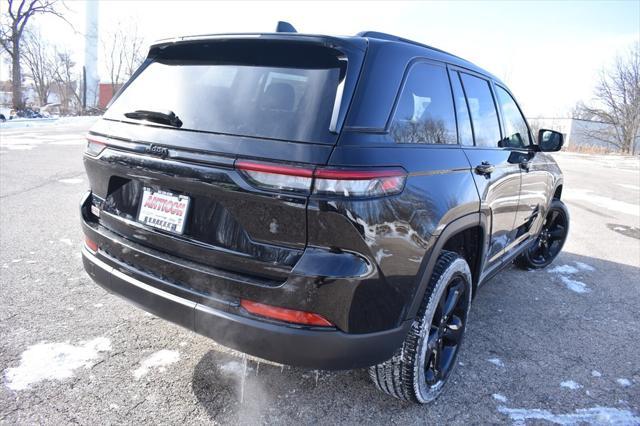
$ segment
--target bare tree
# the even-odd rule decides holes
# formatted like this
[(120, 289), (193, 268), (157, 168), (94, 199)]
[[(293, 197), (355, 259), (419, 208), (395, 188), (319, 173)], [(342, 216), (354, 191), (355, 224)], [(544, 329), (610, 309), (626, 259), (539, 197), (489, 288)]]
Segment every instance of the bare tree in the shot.
[(136, 24), (130, 24), (118, 23), (113, 31), (109, 32), (105, 37), (104, 45), (105, 61), (112, 87), (112, 95), (114, 95), (121, 85), (127, 81), (145, 59), (145, 53), (143, 49), (144, 43), (143, 38), (139, 35)]
[(599, 126), (594, 129), (588, 129), (584, 131), (586, 136), (614, 146), (624, 153), (634, 153), (640, 134), (640, 43), (636, 43), (629, 51), (627, 55), (617, 57), (614, 66), (610, 69), (602, 71), (595, 90), (595, 105), (579, 107), (581, 118), (609, 124), (608, 126)]
[(60, 98), (61, 104), (61, 113), (68, 114), (72, 112), (77, 112), (82, 104), (81, 93), (81, 87), (77, 73), (75, 71), (75, 63), (71, 58), (70, 52), (64, 51), (55, 51), (55, 68), (54, 83), (55, 89)]
[(7, 0), (7, 13), (3, 13), (0, 22), (0, 46), (7, 51), (12, 63), (12, 87), (13, 107), (19, 109), (24, 108), (24, 101), (22, 93), (22, 79), (21, 64), (22, 52), (21, 45), (27, 23), (35, 14), (49, 14), (57, 16), (64, 19), (61, 13), (58, 12), (55, 7), (58, 0)]
[(38, 31), (27, 33), (23, 40), (24, 44), (22, 56), (22, 59), (27, 68), (28, 76), (32, 81), (39, 99), (40, 105), (47, 105), (48, 99), (55, 74), (56, 60), (51, 54), (51, 47), (41, 36)]

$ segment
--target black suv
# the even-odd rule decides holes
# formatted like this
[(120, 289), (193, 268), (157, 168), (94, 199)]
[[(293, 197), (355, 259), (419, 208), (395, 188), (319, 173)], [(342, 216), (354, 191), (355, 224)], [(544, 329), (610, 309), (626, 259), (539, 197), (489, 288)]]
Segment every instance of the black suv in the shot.
[(146, 60), (89, 133), (84, 160), (91, 187), (80, 205), (86, 243), (82, 254), (85, 269), (99, 285), (157, 315), (248, 354), (280, 363), (316, 369), (347, 369), (369, 367), (371, 378), (381, 390), (396, 397), (422, 403), (435, 399), (455, 366), (472, 298), (479, 286), (512, 261), (525, 268), (545, 268), (561, 250), (568, 230), (568, 212), (561, 201), (562, 175), (554, 160), (543, 152), (561, 149), (562, 134), (541, 129), (536, 143), (521, 111), (505, 84), (475, 65), (443, 51), (391, 35), (367, 31), (351, 38), (291, 33), (214, 35), (172, 39), (152, 45)]

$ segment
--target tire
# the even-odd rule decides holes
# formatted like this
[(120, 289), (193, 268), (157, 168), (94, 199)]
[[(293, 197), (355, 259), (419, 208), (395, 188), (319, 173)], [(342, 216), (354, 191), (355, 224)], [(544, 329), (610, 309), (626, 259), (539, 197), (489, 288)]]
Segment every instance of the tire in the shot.
[(566, 240), (569, 230), (569, 223), (570, 221), (569, 212), (565, 204), (560, 199), (554, 199), (549, 208), (545, 220), (538, 236), (533, 244), (514, 260), (514, 264), (521, 269), (541, 269), (546, 267), (553, 262), (562, 249)]
[[(455, 253), (444, 251), (438, 258), (419, 311), (402, 346), (391, 359), (369, 368), (369, 374), (375, 385), (382, 391), (396, 398), (423, 404), (435, 400), (442, 392), (456, 365), (456, 359), (464, 333), (471, 303), (472, 289), (471, 273), (467, 262)], [(455, 309), (451, 309), (448, 320), (444, 323), (438, 319), (443, 316), (443, 301), (455, 303)], [(436, 363), (446, 365), (442, 369), (440, 378), (434, 372)], [(454, 337), (457, 342), (453, 350), (447, 345), (454, 341)], [(435, 330), (432, 326), (434, 321), (440, 324)], [(440, 356), (434, 355), (441, 348)], [(457, 296), (457, 302), (452, 301)]]

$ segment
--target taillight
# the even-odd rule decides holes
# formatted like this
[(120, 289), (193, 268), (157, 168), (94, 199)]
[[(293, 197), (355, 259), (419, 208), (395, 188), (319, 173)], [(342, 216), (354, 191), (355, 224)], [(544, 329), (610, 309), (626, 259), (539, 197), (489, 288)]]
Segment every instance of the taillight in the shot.
[(94, 241), (87, 237), (85, 237), (85, 244), (89, 250), (95, 254), (98, 250), (99, 248), (98, 244)]
[(308, 168), (268, 163), (245, 161), (237, 161), (236, 166), (253, 186), (263, 189), (268, 190), (310, 193), (321, 195), (349, 197), (369, 197), (395, 194), (401, 192), (404, 186), (407, 174), (404, 169), (397, 167), (387, 167), (371, 169), (321, 168)]
[(258, 187), (269, 190), (286, 191), (304, 192), (308, 193), (311, 189), (313, 170), (311, 169), (266, 163), (243, 161), (237, 161), (236, 166), (248, 179), (253, 184)]
[(322, 316), (318, 314), (307, 312), (278, 307), (242, 299), (241, 302), (241, 306), (249, 312), (255, 315), (287, 322), (291, 323), (316, 326), (333, 327), (334, 325)]
[(87, 137), (87, 145), (85, 153), (92, 156), (97, 156), (105, 149), (107, 145), (105, 141), (101, 138), (96, 136), (90, 135), (92, 136)]
[(314, 189), (313, 192), (317, 194), (336, 195), (340, 195), (346, 197), (368, 197), (386, 195), (392, 195), (401, 192), (404, 186), (406, 175), (405, 169), (397, 168), (383, 168), (385, 169), (365, 170), (319, 169), (315, 173)]

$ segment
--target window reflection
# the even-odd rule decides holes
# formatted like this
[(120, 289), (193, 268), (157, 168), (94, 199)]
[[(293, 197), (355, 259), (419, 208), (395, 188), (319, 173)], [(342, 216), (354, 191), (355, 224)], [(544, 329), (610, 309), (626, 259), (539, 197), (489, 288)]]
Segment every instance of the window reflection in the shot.
[(446, 69), (440, 66), (423, 63), (419, 63), (412, 67), (407, 78), (397, 106), (395, 116), (390, 128), (389, 136), (395, 143), (448, 144), (457, 144), (456, 127), (452, 99)]

